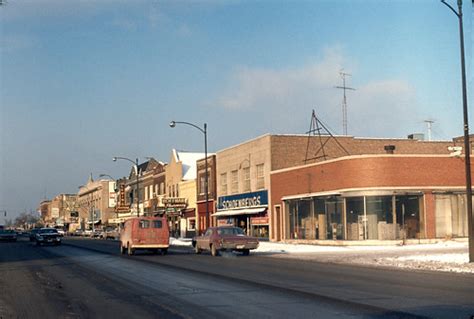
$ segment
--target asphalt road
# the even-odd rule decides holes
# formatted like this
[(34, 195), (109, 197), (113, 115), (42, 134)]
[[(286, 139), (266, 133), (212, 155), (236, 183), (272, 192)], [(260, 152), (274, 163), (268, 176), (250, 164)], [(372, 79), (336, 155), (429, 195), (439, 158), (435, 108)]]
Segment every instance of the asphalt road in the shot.
[(253, 255), (246, 257), (229, 253), (219, 257), (212, 257), (207, 254), (195, 255), (187, 248), (172, 248), (167, 256), (160, 256), (142, 253), (131, 257), (118, 255), (118, 242), (112, 241), (73, 238), (64, 240), (64, 245), (57, 247), (36, 247), (25, 239), (15, 243), (0, 243), (0, 318), (235, 318), (414, 318), (419, 317), (442, 318), (468, 318), (474, 314), (474, 276), (426, 272), (412, 272), (369, 268), (275, 258), (268, 255)]

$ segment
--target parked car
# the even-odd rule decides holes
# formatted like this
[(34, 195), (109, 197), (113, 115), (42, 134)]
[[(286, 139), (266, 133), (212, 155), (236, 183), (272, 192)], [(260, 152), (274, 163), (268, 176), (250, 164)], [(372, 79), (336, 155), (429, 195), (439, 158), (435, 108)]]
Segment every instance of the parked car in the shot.
[(93, 233), (94, 232), (90, 229), (87, 229), (83, 231), (81, 236), (90, 237), (92, 237)]
[(120, 234), (117, 228), (107, 228), (103, 231), (102, 238), (107, 239), (112, 239), (116, 240), (120, 238)]
[(71, 234), (74, 236), (83, 236), (83, 230), (81, 229), (77, 229)]
[(1, 229), (0, 232), (0, 241), (16, 241), (17, 239), (17, 233), (14, 231), (16, 230), (8, 229)]
[(240, 252), (244, 255), (249, 255), (250, 250), (258, 248), (259, 244), (258, 238), (247, 236), (241, 228), (235, 227), (226, 227), (212, 227), (207, 229), (204, 235), (193, 238), (192, 244), (197, 254), (199, 254), (204, 250), (209, 250), (213, 256), (217, 256), (220, 251), (236, 251)]
[(133, 255), (135, 251), (139, 249), (150, 250), (157, 254), (159, 250), (162, 255), (166, 254), (169, 247), (169, 230), (166, 218), (160, 217), (135, 217), (125, 221), (124, 226), (120, 234), (120, 250), (121, 254), (125, 254), (126, 251), (128, 255)]
[(31, 241), (35, 241), (36, 239), (35, 237), (37, 232), (42, 228), (34, 228), (30, 230), (29, 235), (29, 240)]
[(35, 240), (37, 245), (48, 244), (60, 245), (61, 243), (61, 236), (55, 228), (42, 228), (36, 233), (35, 238)]

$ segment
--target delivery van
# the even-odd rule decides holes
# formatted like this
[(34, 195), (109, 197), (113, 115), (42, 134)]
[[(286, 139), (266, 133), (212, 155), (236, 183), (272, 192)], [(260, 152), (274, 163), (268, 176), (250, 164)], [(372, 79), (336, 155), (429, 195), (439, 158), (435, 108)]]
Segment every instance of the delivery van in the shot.
[(152, 251), (155, 254), (159, 252), (163, 255), (166, 254), (169, 247), (169, 228), (165, 217), (136, 217), (126, 220), (120, 233), (120, 250), (121, 254), (133, 255), (135, 251), (139, 249)]

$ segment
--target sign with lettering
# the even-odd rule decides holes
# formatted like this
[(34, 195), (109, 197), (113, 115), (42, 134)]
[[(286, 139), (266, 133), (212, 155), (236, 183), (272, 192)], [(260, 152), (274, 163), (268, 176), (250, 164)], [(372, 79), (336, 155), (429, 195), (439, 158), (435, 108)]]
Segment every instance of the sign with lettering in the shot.
[(226, 196), (222, 196), (218, 198), (218, 210), (223, 210), (244, 208), (257, 207), (268, 205), (268, 192), (268, 190), (261, 191), (239, 194)]
[(187, 199), (185, 198), (176, 198), (170, 197), (172, 198), (164, 198), (162, 199), (162, 203), (165, 205), (163, 206), (170, 207), (185, 208), (187, 205)]

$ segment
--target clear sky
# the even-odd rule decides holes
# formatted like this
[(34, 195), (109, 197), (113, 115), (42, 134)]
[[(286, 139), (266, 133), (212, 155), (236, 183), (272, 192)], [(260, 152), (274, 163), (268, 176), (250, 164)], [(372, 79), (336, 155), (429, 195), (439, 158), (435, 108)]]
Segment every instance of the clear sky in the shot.
[[(180, 126), (172, 129), (167, 125), (171, 120), (192, 122), (198, 125), (208, 124), (209, 151), (214, 152), (267, 133), (304, 133), (309, 129), (312, 111), (337, 134), (342, 134), (342, 91), (334, 87), (342, 85), (340, 70), (351, 74), (346, 84), (357, 90), (348, 92), (348, 134), (360, 137), (403, 137), (416, 132), (427, 133), (425, 120), (434, 120), (432, 135), (434, 139), (446, 140), (463, 134), (458, 18), (439, 1), (375, 0), (281, 1), (233, 1), (75, 0), (9, 0), (0, 9), (0, 208), (13, 214), (37, 209), (40, 200), (62, 193), (76, 193), (79, 185), (86, 183), (89, 175), (107, 174), (117, 177), (127, 176), (131, 164), (125, 161), (111, 162), (114, 155), (144, 161), (147, 155), (168, 163), (172, 149), (203, 152), (203, 135), (192, 127)], [(472, 89), (472, 1), (465, 0), (463, 6), (468, 79)], [(448, 0), (455, 8), (457, 0)]]

